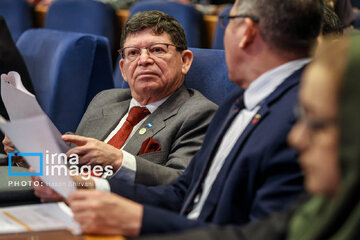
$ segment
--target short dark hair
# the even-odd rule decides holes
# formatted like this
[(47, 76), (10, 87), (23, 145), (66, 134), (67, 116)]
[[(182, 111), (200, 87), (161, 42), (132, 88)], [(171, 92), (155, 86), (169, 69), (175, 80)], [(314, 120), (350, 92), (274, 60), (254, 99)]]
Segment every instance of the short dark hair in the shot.
[(326, 36), (327, 35), (332, 35), (339, 36), (343, 34), (343, 26), (341, 21), (337, 15), (334, 10), (330, 5), (326, 4), (324, 4), (323, 14), (323, 18), (321, 26), (321, 31), (322, 35)]
[(243, 0), (239, 0), (236, 5), (238, 14), (245, 14), (252, 15), (259, 18), (259, 27), (261, 36), (268, 45), (276, 49), (285, 52), (304, 53), (304, 51), (310, 52), (311, 48), (316, 42), (317, 36), (319, 35), (323, 12), (323, 8), (324, 4), (323, 0)]
[(124, 29), (123, 27), (120, 43), (120, 48), (123, 48), (126, 39), (129, 34), (133, 34), (146, 29), (151, 29), (156, 35), (160, 35), (164, 32), (168, 33), (174, 45), (181, 51), (187, 49), (187, 43), (185, 34), (184, 30), (178, 21), (173, 17), (165, 13), (158, 11), (153, 10), (151, 11), (146, 11), (137, 13), (130, 17), (125, 24)]

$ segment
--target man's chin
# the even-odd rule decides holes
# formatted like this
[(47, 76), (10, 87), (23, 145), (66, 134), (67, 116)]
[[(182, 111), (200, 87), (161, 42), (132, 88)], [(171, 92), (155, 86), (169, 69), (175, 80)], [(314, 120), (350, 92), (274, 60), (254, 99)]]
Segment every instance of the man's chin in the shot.
[(143, 74), (138, 76), (137, 76), (135, 80), (137, 82), (145, 81), (146, 82), (153, 81), (157, 81), (159, 80), (159, 76), (155, 74)]

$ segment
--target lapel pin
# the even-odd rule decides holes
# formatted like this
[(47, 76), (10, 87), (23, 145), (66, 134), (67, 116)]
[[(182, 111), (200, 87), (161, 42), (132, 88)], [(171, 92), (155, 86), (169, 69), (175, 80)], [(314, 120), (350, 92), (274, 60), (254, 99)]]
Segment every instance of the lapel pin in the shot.
[(252, 120), (252, 124), (254, 124), (258, 123), (261, 117), (261, 115), (260, 114), (256, 114), (254, 118)]
[(146, 133), (146, 128), (142, 128), (139, 130), (139, 134), (142, 135)]
[(151, 128), (153, 125), (153, 123), (150, 123), (146, 125), (148, 126), (146, 127)]

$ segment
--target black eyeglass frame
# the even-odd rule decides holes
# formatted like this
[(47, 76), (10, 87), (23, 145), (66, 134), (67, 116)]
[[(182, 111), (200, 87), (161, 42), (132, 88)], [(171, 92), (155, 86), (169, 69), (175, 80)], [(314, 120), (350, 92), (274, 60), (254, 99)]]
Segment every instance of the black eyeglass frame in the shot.
[(225, 28), (227, 24), (225, 26), (224, 24), (224, 20), (228, 20), (238, 18), (250, 18), (253, 22), (258, 23), (259, 23), (260, 19), (257, 17), (245, 14), (240, 14), (238, 15), (221, 15), (218, 17), (220, 21), (220, 27)]
[(176, 51), (181, 52), (185, 50), (187, 50), (182, 48), (181, 48), (173, 44), (167, 43), (155, 43), (151, 44), (146, 47), (141, 47), (143, 48), (137, 47), (135, 47), (131, 46), (122, 48), (118, 50), (117, 51), (122, 58), (125, 59), (124, 53), (123, 55), (125, 49), (130, 48), (136, 48), (141, 50), (142, 49), (146, 49), (148, 52), (148, 49), (152, 47), (152, 46), (157, 44), (166, 45), (167, 49), (170, 46), (172, 46), (176, 48)]

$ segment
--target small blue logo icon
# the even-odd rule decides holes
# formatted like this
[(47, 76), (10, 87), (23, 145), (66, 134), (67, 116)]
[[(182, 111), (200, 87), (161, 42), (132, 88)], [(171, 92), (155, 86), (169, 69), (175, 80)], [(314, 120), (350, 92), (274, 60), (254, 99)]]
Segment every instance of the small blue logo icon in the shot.
[[(11, 176), (42, 176), (43, 174), (43, 153), (20, 153), (17, 151), (13, 152), (15, 153), (9, 153), (8, 156), (8, 175)], [(28, 156), (35, 157), (39, 157), (40, 163), (40, 172), (35, 172), (15, 173), (12, 172), (12, 157), (16, 157), (14, 156), (19, 157)]]

